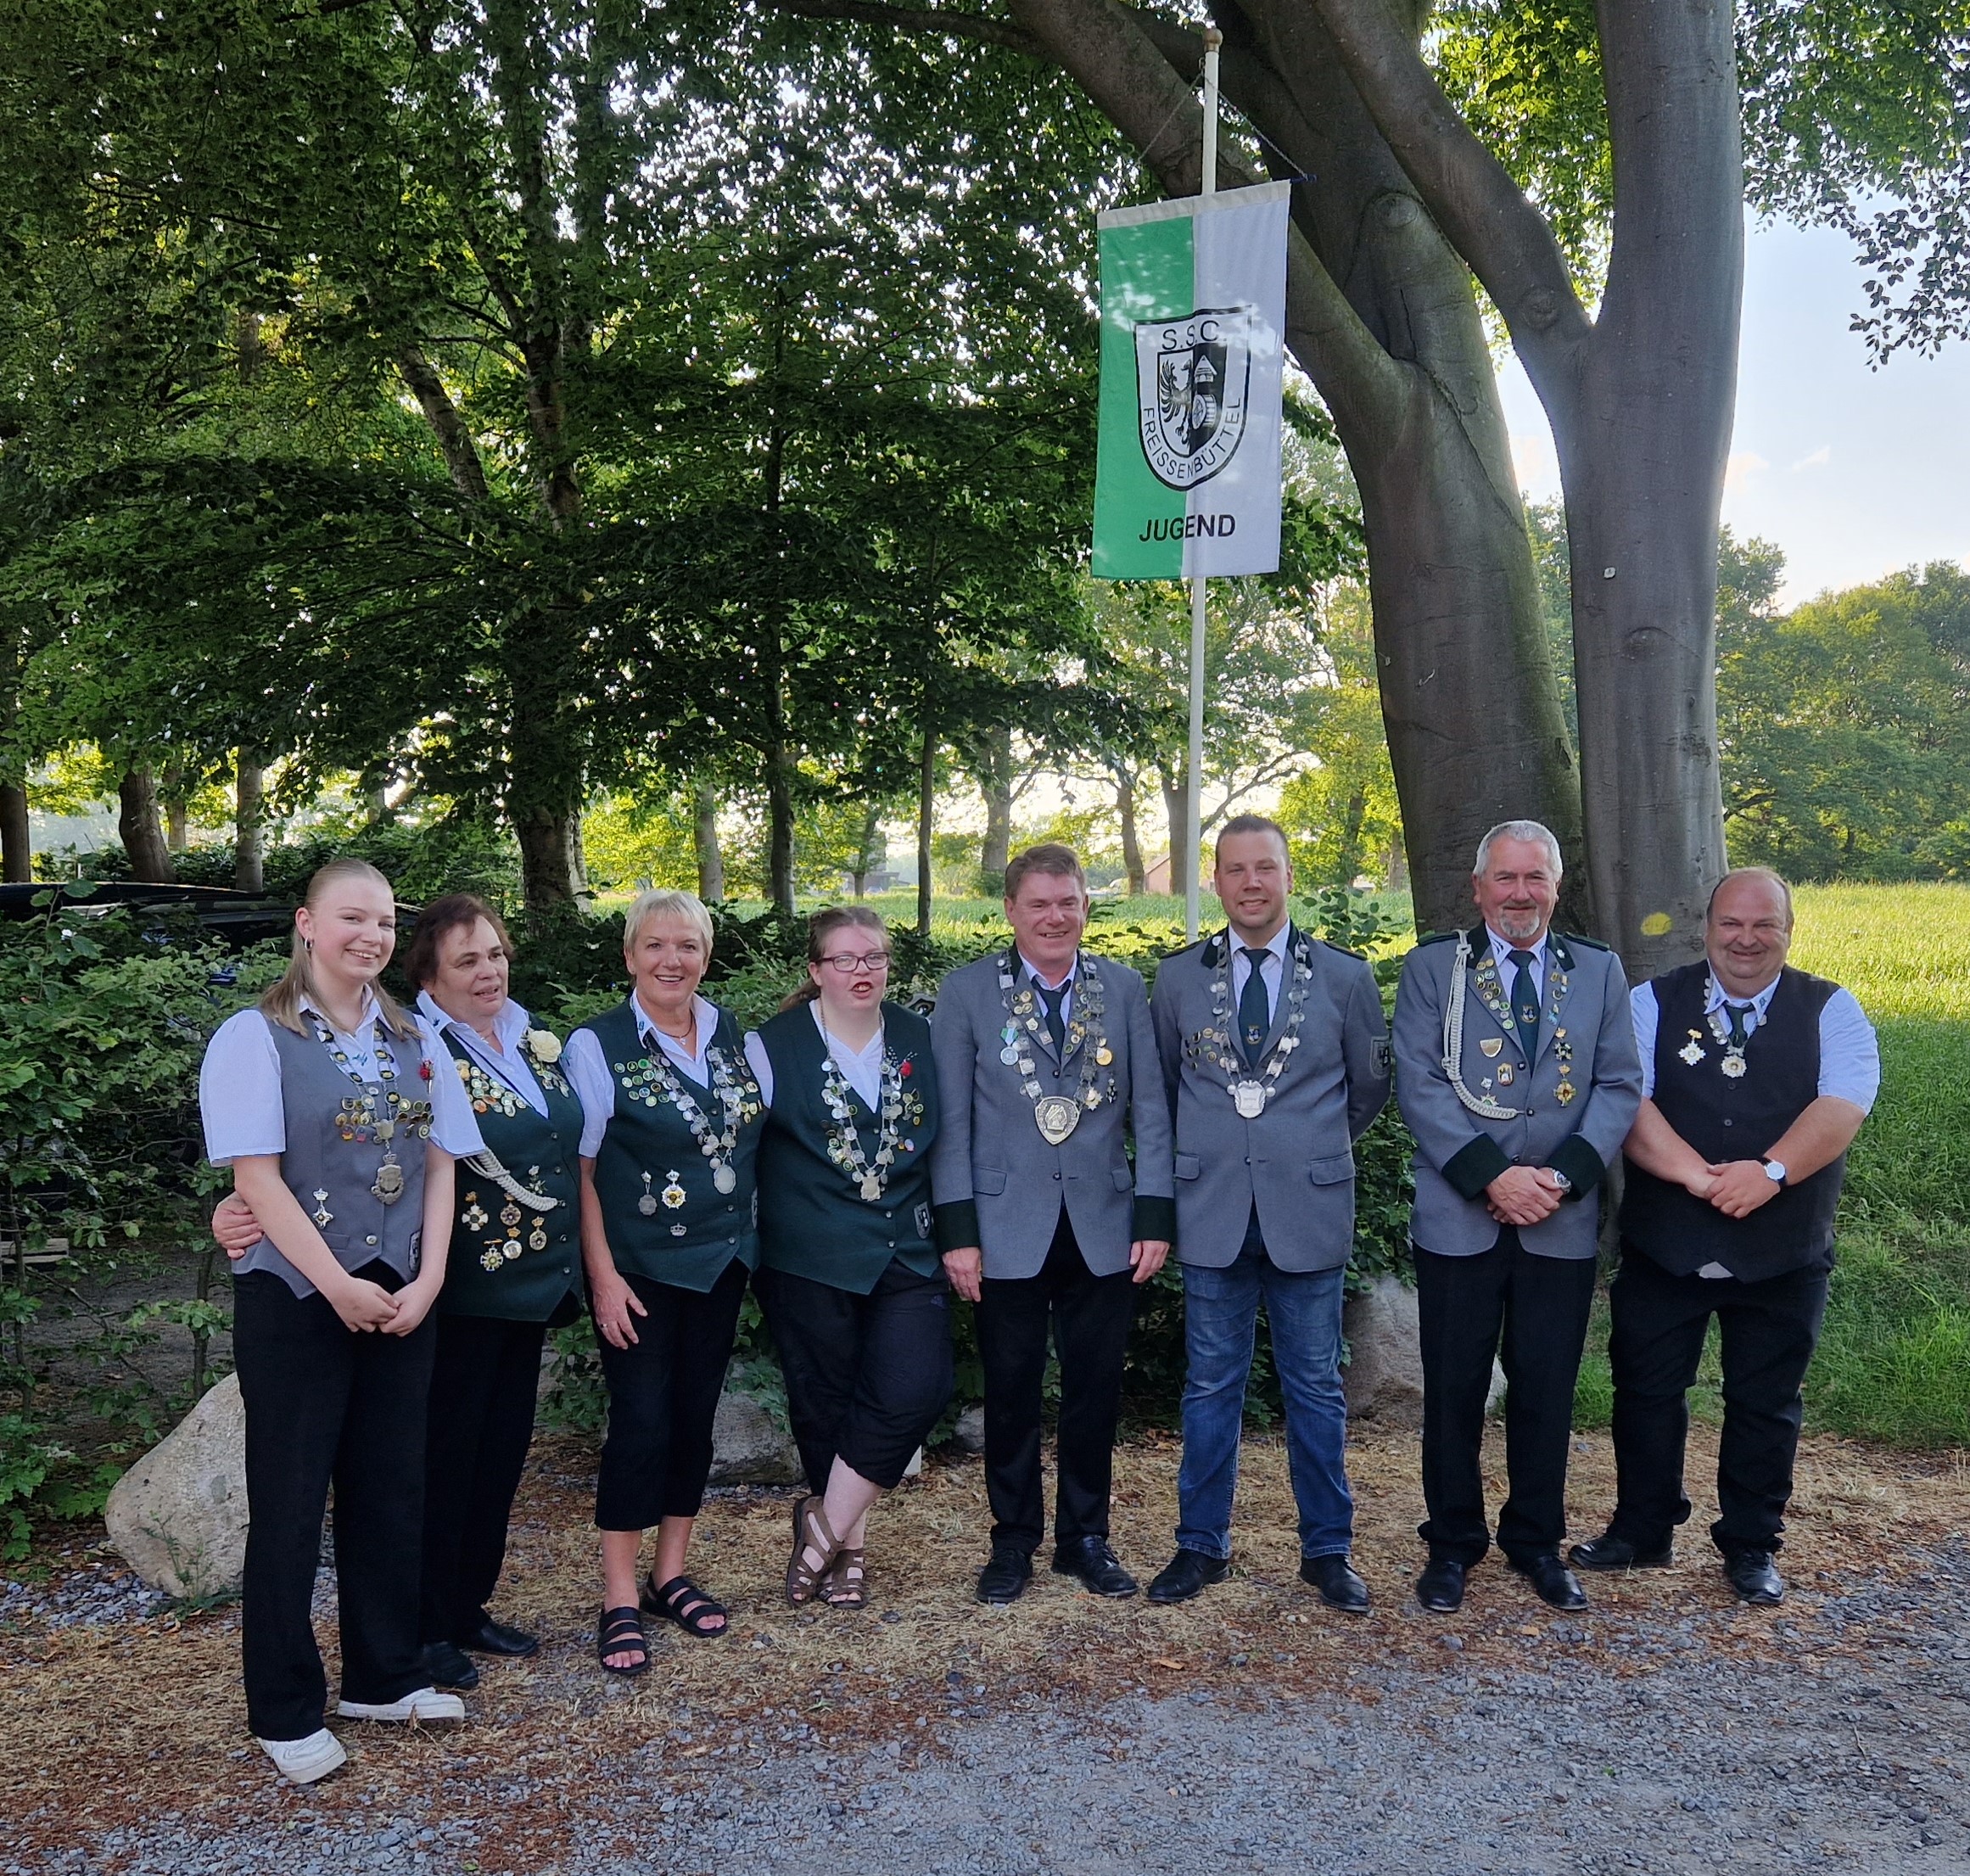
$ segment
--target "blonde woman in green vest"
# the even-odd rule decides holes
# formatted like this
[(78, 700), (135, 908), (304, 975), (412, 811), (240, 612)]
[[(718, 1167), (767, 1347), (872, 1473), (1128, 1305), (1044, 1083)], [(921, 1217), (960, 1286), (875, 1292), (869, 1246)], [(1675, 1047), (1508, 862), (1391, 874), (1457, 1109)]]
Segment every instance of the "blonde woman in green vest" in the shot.
[[(645, 1616), (665, 1618), (701, 1639), (725, 1633), (729, 1613), (685, 1574), (686, 1554), (712, 1462), (712, 1426), (748, 1274), (758, 1258), (754, 1164), (765, 1108), (734, 1020), (697, 994), (712, 949), (712, 922), (701, 901), (686, 892), (645, 892), (625, 916), (624, 957), (634, 988), (626, 1001), (574, 1031), (562, 1058), (585, 1113), (581, 1144), (581, 1248), (610, 1408), (596, 1502), (605, 1585), (596, 1652), (607, 1672), (634, 1676), (649, 1666)], [(651, 1526), (658, 1530), (654, 1568), (638, 1582), (641, 1537)]]
[(759, 1155), (762, 1258), (755, 1285), (782, 1361), (792, 1422), (810, 1490), (797, 1506), (785, 1593), (797, 1606), (819, 1597), (835, 1606), (864, 1606), (865, 1519), (878, 1498), (894, 1487), (948, 1404), (954, 1383), (947, 1285), (932, 1235), (929, 1155), (937, 1127), (937, 1089), (926, 1021), (884, 996), (891, 960), (887, 928), (871, 909), (851, 905), (818, 911), (810, 923), (808, 983), (746, 1044), (770, 1115)]

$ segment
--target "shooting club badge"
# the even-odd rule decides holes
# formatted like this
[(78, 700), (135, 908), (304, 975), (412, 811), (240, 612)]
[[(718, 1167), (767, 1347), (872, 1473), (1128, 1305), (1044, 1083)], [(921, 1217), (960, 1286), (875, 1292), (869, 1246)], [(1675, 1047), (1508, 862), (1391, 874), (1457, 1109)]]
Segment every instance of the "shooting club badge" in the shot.
[(1134, 327), (1139, 440), (1147, 464), (1160, 481), (1176, 490), (1187, 490), (1212, 479), (1229, 464), (1245, 434), (1252, 333), (1257, 314), (1253, 306), (1199, 309), (1178, 319), (1137, 322)]

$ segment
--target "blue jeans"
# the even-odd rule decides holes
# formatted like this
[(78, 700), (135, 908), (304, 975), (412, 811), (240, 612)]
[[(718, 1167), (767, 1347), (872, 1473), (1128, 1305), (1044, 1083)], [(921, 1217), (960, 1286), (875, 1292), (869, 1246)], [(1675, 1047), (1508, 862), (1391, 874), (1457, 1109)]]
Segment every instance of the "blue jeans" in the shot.
[(1345, 1470), (1346, 1406), (1340, 1376), (1344, 1268), (1313, 1272), (1284, 1272), (1268, 1257), (1254, 1217), (1239, 1257), (1227, 1268), (1184, 1265), (1188, 1371), (1182, 1406), (1184, 1449), (1179, 1475), (1178, 1546), (1227, 1560), (1245, 1402), (1260, 1299), (1265, 1302), (1285, 1408), (1290, 1475), (1299, 1512), (1300, 1543), (1303, 1559), (1349, 1554), (1353, 1508)]

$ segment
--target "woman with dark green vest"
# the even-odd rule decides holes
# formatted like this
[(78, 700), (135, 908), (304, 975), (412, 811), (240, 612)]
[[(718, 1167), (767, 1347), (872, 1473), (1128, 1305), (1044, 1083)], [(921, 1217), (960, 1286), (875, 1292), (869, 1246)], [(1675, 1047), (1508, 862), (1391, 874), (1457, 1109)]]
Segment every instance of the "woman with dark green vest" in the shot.
[[(578, 1151), (583, 1111), (558, 1062), (562, 1045), (508, 995), (512, 943), (496, 910), (474, 894), (441, 897), (419, 915), (404, 961), (425, 1026), (442, 1041), (485, 1149), (458, 1162), (446, 1279), (438, 1298), (425, 1450), (420, 1630), (425, 1670), (435, 1686), (469, 1691), (480, 1677), (466, 1651), (514, 1658), (534, 1654), (537, 1638), (493, 1619), (486, 1606), (503, 1568), (509, 1516), (531, 1441), (545, 1334), (580, 1313)], [(236, 1257), (258, 1241), (259, 1224), (237, 1194), (214, 1217), (215, 1233)]]
[(503, 1567), (509, 1516), (532, 1438), (545, 1335), (581, 1314), (579, 1151), (584, 1111), (561, 1065), (562, 1043), (509, 996), (512, 942), (495, 910), (475, 895), (460, 893), (437, 899), (418, 916), (405, 964), (421, 1013), (445, 1040), (486, 1144), (486, 1152), (460, 1162), (448, 1279), (438, 1302), (439, 1330), (428, 1435), (422, 1621), (427, 1664), (437, 1685), (471, 1688), (479, 1677), (466, 1651), (513, 1658), (534, 1655), (538, 1638), (492, 1618), (486, 1606)]
[(746, 1045), (770, 1114), (759, 1156), (762, 1262), (755, 1284), (782, 1361), (792, 1425), (810, 1490), (797, 1506), (785, 1593), (797, 1606), (819, 1597), (837, 1607), (864, 1605), (865, 1517), (876, 1501), (895, 1487), (949, 1401), (954, 1377), (945, 1278), (932, 1236), (929, 1156), (937, 1125), (937, 1089), (926, 1020), (883, 997), (891, 957), (886, 926), (868, 907), (825, 909), (810, 922), (809, 982)]
[[(754, 1166), (765, 1110), (735, 1021), (697, 993), (710, 957), (713, 928), (702, 903), (686, 892), (645, 892), (628, 910), (624, 955), (634, 987), (630, 998), (571, 1034), (565, 1061), (587, 1117), (580, 1145), (583, 1257), (610, 1408), (596, 1497), (605, 1586), (597, 1656), (608, 1672), (633, 1676), (649, 1666), (643, 1615), (664, 1617), (701, 1638), (725, 1633), (729, 1613), (685, 1575), (685, 1557), (712, 1462), (714, 1421), (749, 1269), (758, 1259)], [(642, 1532), (658, 1526), (655, 1568), (638, 1584)]]

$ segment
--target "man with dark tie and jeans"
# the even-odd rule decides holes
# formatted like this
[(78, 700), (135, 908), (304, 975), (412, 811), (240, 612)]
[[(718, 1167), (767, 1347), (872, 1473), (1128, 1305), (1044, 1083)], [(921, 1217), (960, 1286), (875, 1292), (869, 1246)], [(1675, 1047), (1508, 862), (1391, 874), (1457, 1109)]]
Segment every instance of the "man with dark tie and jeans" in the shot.
[(1483, 921), (1474, 929), (1424, 938), (1405, 960), (1393, 1022), (1397, 1101), (1416, 1140), (1413, 1223), (1424, 1390), (1423, 1469), (1430, 1560), (1416, 1586), (1423, 1607), (1441, 1612), (1460, 1606), (1466, 1573), (1490, 1548), (1481, 1465), (1486, 1404), (1494, 1358), (1502, 1358), (1508, 1381), (1506, 1453), (1509, 1491), (1497, 1524), (1498, 1548), (1547, 1604), (1567, 1610), (1585, 1606), (1585, 1593), (1560, 1557), (1573, 1395), (1595, 1286), (1599, 1183), (1632, 1125), (1643, 1084), (1622, 966), (1605, 945), (1548, 929), (1561, 882), (1561, 856), (1551, 832), (1534, 821), (1495, 826), (1479, 844), (1472, 885)]
[(1671, 1561), (1672, 1531), (1691, 1515), (1683, 1481), (1687, 1400), (1712, 1315), (1720, 1322), (1725, 1418), (1716, 1476), (1721, 1516), (1710, 1528), (1728, 1582), (1746, 1603), (1776, 1604), (1784, 1593), (1777, 1565), (1800, 1423), (1803, 1380), (1819, 1335), (1834, 1257), (1834, 1222), (1847, 1152), (1879, 1089), (1878, 1051), (1872, 1028), (1850, 992), (1785, 964), (1794, 926), (1790, 890), (1776, 872), (1752, 867), (1728, 873), (1714, 892), (1705, 918), (1705, 958), (1636, 988), (1631, 1002), (1646, 1096), (1624, 1150), (1629, 1168), (1620, 1216), (1621, 1263), (1611, 1292), (1617, 1504), (1606, 1534), (1570, 1552), (1576, 1566), (1596, 1571), (1662, 1565)]
[(1187, 1358), (1176, 1554), (1148, 1590), (1152, 1603), (1184, 1602), (1228, 1574), (1243, 1414), (1262, 1299), (1284, 1405), (1290, 1469), (1298, 1512), (1301, 1576), (1329, 1606), (1353, 1615), (1368, 1609), (1368, 1588), (1350, 1564), (1353, 1508), (1345, 1467), (1346, 1407), (1340, 1373), (1344, 1279), (1353, 1238), (1355, 1143), (1386, 1102), (1390, 1061), (1380, 991), (1366, 960), (1298, 931), (1287, 915), (1292, 874), (1285, 835), (1273, 821), (1243, 815), (1226, 822), (1217, 843), (1214, 882), (1228, 927), (1161, 963), (1152, 1000), (1156, 1039), (1174, 1122), (1178, 1257), (1183, 1266)]

